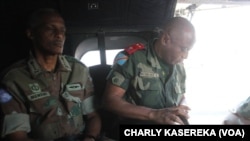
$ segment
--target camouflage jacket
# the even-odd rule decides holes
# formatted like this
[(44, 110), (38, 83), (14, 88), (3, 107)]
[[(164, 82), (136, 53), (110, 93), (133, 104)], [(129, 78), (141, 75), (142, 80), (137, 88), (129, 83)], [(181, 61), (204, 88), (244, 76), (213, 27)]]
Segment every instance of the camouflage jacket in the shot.
[(93, 86), (89, 75), (88, 68), (83, 64), (74, 58), (69, 56), (59, 56), (56, 70), (53, 72), (44, 71), (39, 65), (31, 53), (31, 56), (27, 60), (23, 60), (10, 67), (3, 76), (1, 83), (4, 87), (6, 91), (5, 92), (1, 91), (1, 94), (8, 98), (1, 102), (1, 110), (3, 111), (4, 117), (2, 125), (2, 138), (7, 134), (17, 131), (23, 131), (30, 132), (30, 136), (35, 138), (47, 140), (77, 134), (83, 131), (85, 126), (83, 116), (95, 110), (93, 103)]

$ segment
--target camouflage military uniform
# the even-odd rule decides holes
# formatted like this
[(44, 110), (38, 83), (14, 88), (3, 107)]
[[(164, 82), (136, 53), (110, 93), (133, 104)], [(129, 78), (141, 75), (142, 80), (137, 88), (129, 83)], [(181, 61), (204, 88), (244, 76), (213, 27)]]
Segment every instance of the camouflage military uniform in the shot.
[(4, 115), (4, 119), (2, 127), (2, 137), (15, 131), (25, 131), (30, 132), (31, 137), (47, 140), (59, 138), (63, 136), (68, 136), (81, 133), (84, 129), (84, 125), (83, 115), (93, 112), (95, 108), (92, 101), (94, 97), (93, 92), (93, 87), (87, 67), (72, 57), (60, 55), (56, 70), (53, 72), (46, 72), (40, 67), (32, 55), (31, 54), (28, 61), (22, 61), (12, 66), (3, 77), (1, 82), (8, 92), (3, 94), (3, 91), (1, 96), (5, 95), (6, 100), (1, 100), (1, 107)]
[(111, 83), (120, 87), (126, 90), (125, 96), (124, 98), (128, 101), (134, 104), (159, 109), (178, 105), (180, 101), (181, 97), (185, 92), (185, 80), (186, 76), (183, 64), (169, 65), (164, 64), (156, 55), (153, 49), (153, 42), (146, 47), (142, 44), (136, 44), (129, 47), (117, 55), (112, 69), (107, 78)]
[(250, 97), (247, 98), (247, 99), (241, 102), (240, 103), (236, 108), (227, 115), (223, 122), (223, 124), (228, 124), (228, 125), (232, 124), (243, 125), (250, 125)]
[(247, 119), (250, 119), (250, 97), (248, 97), (245, 101), (241, 102), (239, 106), (237, 107), (236, 112), (238, 114), (243, 117)]

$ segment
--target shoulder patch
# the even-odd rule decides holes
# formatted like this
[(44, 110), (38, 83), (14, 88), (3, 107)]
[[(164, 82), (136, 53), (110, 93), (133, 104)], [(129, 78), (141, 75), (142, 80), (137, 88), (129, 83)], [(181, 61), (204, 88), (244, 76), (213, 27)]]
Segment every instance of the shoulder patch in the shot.
[(132, 54), (138, 50), (141, 50), (145, 48), (144, 45), (145, 44), (139, 43), (135, 43), (137, 44), (133, 44), (129, 46), (126, 48), (125, 49), (125, 50), (129, 55)]
[(3, 89), (0, 89), (0, 103), (5, 103), (9, 102), (12, 98), (12, 97), (8, 92)]
[(128, 60), (128, 56), (123, 52), (119, 52), (116, 56), (114, 60), (114, 64), (117, 64), (122, 65)]

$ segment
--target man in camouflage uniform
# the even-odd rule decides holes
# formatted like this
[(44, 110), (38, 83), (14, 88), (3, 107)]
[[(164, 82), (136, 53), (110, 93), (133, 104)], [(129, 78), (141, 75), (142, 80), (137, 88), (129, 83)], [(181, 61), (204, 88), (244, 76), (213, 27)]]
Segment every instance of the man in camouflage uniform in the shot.
[(189, 107), (181, 104), (184, 100), (185, 86), (185, 77), (186, 79), (185, 70), (183, 64), (183, 59), (186, 59), (189, 51), (192, 47), (195, 41), (195, 31), (193, 25), (186, 19), (180, 17), (176, 17), (167, 22), (167, 23), (162, 30), (158, 39), (147, 45), (139, 43), (130, 46), (123, 51), (117, 54), (112, 69), (107, 78), (108, 81), (104, 95), (103, 105), (109, 110), (116, 114), (121, 118), (123, 123), (141, 123), (174, 124), (187, 124), (188, 113)]
[(65, 40), (65, 32), (66, 30), (63, 18), (57, 12), (52, 9), (42, 9), (33, 14), (30, 19), (27, 34), (28, 38), (33, 42), (33, 47), (28, 58), (20, 61), (8, 68), (3, 74), (1, 81), (3, 88), (0, 92), (0, 103), (3, 116), (1, 130), (2, 137), (11, 141), (37, 140), (42, 141), (53, 141), (61, 140), (73, 141), (79, 140), (92, 141), (96, 139), (99, 135), (101, 127), (101, 122), (99, 116), (93, 103), (94, 95), (92, 82), (87, 67), (73, 57), (62, 55), (63, 48)]
[(249, 97), (244, 101), (243, 101), (232, 111), (227, 115), (223, 121), (223, 124), (228, 125), (250, 125), (250, 97)]

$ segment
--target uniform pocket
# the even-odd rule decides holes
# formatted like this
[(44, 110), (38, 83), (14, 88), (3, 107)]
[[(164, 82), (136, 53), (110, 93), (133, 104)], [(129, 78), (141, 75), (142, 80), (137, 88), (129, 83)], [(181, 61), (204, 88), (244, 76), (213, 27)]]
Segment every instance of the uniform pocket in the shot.
[(159, 90), (160, 88), (160, 84), (158, 79), (156, 78), (143, 78), (139, 77), (137, 81), (138, 83), (138, 88), (141, 90), (146, 90), (150, 91), (155, 90)]
[(76, 102), (74, 103), (78, 103), (82, 101), (83, 101), (84, 91), (84, 87), (80, 85), (82, 84), (79, 83), (75, 83), (77, 84), (68, 84), (66, 85), (66, 89), (64, 93), (62, 94), (65, 99), (69, 101)]
[(145, 106), (151, 107), (153, 108), (158, 106), (160, 97), (161, 90), (162, 90), (160, 82), (157, 78), (138, 78), (137, 83), (138, 87), (137, 88), (137, 104), (139, 104)]
[(77, 115), (82, 114), (81, 107), (82, 104), (81, 104), (84, 98), (84, 88), (79, 84), (69, 84), (67, 85), (66, 86), (66, 90), (62, 93), (62, 97), (64, 98), (66, 106), (67, 106), (67, 110), (68, 110), (70, 115), (73, 116), (79, 116)]

